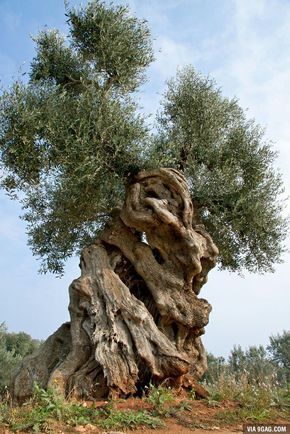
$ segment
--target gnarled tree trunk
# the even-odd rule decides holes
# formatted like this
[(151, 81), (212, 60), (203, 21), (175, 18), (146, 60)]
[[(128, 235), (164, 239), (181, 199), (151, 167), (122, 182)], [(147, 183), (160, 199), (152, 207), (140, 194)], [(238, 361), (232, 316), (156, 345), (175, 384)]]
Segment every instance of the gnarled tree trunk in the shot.
[(200, 378), (206, 369), (206, 355), (200, 338), (208, 321), (211, 305), (205, 300), (198, 297), (201, 287), (206, 281), (208, 272), (215, 264), (218, 251), (210, 237), (203, 227), (195, 224), (193, 205), (184, 177), (172, 168), (140, 172), (128, 188), (123, 208), (114, 210), (111, 220), (95, 243), (83, 250), (81, 258), (81, 276), (72, 282), (70, 289), (70, 303), (69, 307), (71, 322), (63, 325), (55, 334), (51, 336), (37, 352), (24, 360), (13, 381), (13, 396), (20, 401), (32, 394), (33, 383), (37, 382), (43, 387), (54, 385), (66, 395), (90, 398), (99, 398), (111, 395), (126, 396), (142, 390), (150, 381), (161, 382), (168, 379), (175, 385), (180, 385), (184, 382)]

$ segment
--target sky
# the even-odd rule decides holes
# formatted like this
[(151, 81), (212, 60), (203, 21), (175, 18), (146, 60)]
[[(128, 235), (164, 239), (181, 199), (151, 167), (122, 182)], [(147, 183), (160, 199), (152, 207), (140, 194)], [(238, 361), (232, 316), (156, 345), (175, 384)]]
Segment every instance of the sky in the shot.
[[(134, 14), (147, 20), (152, 31), (156, 61), (149, 67), (148, 82), (139, 93), (140, 102), (145, 113), (155, 113), (165, 88), (165, 82), (176, 74), (177, 69), (190, 64), (202, 73), (215, 79), (225, 96), (238, 98), (241, 106), (247, 111), (247, 115), (266, 128), (266, 137), (273, 142), (273, 148), (279, 152), (276, 164), (284, 178), (286, 205), (290, 191), (290, 103), (290, 0), (128, 0), (128, 4)], [(27, 244), (24, 222), (19, 219), (21, 208), (0, 190), (0, 323), (4, 321), (11, 332), (25, 331), (35, 338), (45, 339), (69, 318), (67, 310), (68, 300), (68, 287), (71, 281), (79, 276), (78, 258), (69, 259), (63, 278), (59, 279), (52, 274), (38, 275), (39, 262), (32, 254)], [(243, 277), (223, 271), (214, 270), (210, 272), (208, 283), (204, 286), (201, 296), (210, 302), (213, 308), (203, 341), (208, 351), (216, 355), (227, 356), (234, 345), (240, 345), (244, 348), (254, 345), (268, 345), (268, 337), (290, 329), (289, 253), (284, 255), (284, 264), (277, 265), (274, 273), (259, 275), (246, 273)], [(63, 33), (67, 32), (63, 0), (0, 0), (0, 87), (5, 88), (27, 70), (34, 54), (34, 44), (31, 37), (45, 27), (60, 29)], [(80, 5), (79, 1), (71, 0), (69, 5)], [(289, 215), (290, 206), (284, 212)]]

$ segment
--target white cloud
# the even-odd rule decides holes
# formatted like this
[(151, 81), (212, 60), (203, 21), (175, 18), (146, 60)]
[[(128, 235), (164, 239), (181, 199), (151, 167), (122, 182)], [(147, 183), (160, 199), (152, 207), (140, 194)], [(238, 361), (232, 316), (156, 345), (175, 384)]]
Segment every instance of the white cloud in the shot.
[(145, 113), (154, 115), (159, 106), (159, 103), (162, 98), (162, 94), (165, 88), (165, 84), (167, 80), (175, 76), (179, 68), (191, 63), (195, 64), (200, 56), (199, 52), (188, 46), (163, 35), (157, 38), (154, 42), (154, 47), (155, 61), (150, 67), (148, 77), (149, 75), (149, 81), (147, 86), (145, 86), (145, 91), (142, 92), (141, 103)]
[(164, 80), (169, 78), (175, 75), (178, 68), (186, 65), (190, 63), (196, 63), (200, 56), (199, 52), (190, 47), (183, 44), (177, 42), (165, 36), (161, 36), (155, 41), (154, 45), (156, 56), (156, 60), (153, 66), (154, 72), (157, 72), (160, 77)]
[(11, 215), (6, 209), (3, 209), (3, 213), (4, 214), (0, 213), (0, 240), (2, 245), (5, 245), (6, 243), (10, 243), (15, 245), (22, 244), (26, 241), (26, 237), (24, 227), (14, 211)]
[(0, 6), (0, 21), (7, 27), (9, 31), (16, 31), (20, 24), (21, 19), (21, 15), (17, 14), (13, 12), (12, 11), (8, 3), (9, 2), (3, 2)]
[[(274, 141), (274, 147), (281, 153), (276, 165), (281, 168), (288, 194), (290, 190), (290, 157), (289, 153), (290, 137), (289, 119), (290, 113), (290, 3), (279, 0), (235, 0), (234, 5), (234, 13), (229, 16), (230, 25), (225, 30), (214, 42), (216, 47), (220, 45), (219, 54), (225, 54), (216, 65), (213, 75), (228, 96), (237, 96), (243, 108), (249, 108), (248, 115), (254, 118), (266, 128), (267, 137)], [(216, 354), (227, 354), (234, 343), (244, 346), (262, 344), (266, 345), (269, 335), (280, 332), (288, 327), (287, 307), (289, 304), (288, 277), (289, 273), (289, 255), (285, 256), (285, 263), (276, 267), (276, 273), (261, 276), (246, 274), (246, 280), (225, 272), (210, 274), (209, 282), (206, 286), (203, 294), (214, 306), (211, 320), (205, 338), (208, 348)]]
[(266, 127), (267, 137), (273, 141), (275, 147), (279, 152), (278, 166), (282, 169), (287, 189), (290, 193), (290, 175), (289, 171), (290, 161), (289, 147), (290, 141), (290, 131), (289, 127), (290, 109), (290, 3), (279, 0), (236, 0), (234, 3), (235, 7), (232, 19), (232, 28), (230, 33), (227, 37), (227, 54), (223, 62), (219, 65), (214, 74), (221, 83), (227, 94), (237, 96), (242, 106), (248, 109), (248, 116), (255, 117), (258, 122)]
[(11, 82), (11, 78), (15, 72), (17, 68), (15, 61), (10, 57), (0, 52), (0, 85), (4, 84), (5, 85)]

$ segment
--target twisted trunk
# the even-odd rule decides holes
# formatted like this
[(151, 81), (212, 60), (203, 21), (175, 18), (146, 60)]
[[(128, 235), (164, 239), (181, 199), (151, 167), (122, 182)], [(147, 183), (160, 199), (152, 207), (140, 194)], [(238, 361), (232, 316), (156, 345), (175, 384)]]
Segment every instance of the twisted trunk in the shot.
[(207, 301), (197, 296), (206, 280), (208, 271), (215, 265), (218, 250), (203, 227), (194, 223), (194, 211), (186, 181), (180, 173), (172, 169), (160, 169), (140, 172), (128, 188), (123, 208), (114, 210), (111, 220), (95, 243), (83, 250), (81, 258), (81, 276), (72, 282), (70, 289), (70, 323), (64, 325), (44, 343), (38, 351), (24, 360), (13, 381), (13, 396), (20, 401), (32, 394), (33, 382), (38, 382), (42, 387), (53, 386), (58, 388), (63, 394), (89, 398), (101, 398), (109, 395), (126, 396), (142, 390), (150, 381), (161, 382), (165, 380), (179, 387), (186, 383), (192, 383), (206, 371), (206, 355), (200, 338), (207, 324), (211, 307)]

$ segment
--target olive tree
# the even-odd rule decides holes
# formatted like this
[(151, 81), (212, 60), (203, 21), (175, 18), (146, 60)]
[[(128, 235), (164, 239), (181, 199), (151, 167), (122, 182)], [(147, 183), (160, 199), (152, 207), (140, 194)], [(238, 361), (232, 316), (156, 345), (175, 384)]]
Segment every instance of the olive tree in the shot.
[(265, 139), (262, 129), (246, 116), (236, 100), (224, 98), (214, 81), (197, 73), (193, 67), (186, 68), (168, 83), (154, 129), (150, 129), (136, 103), (136, 92), (145, 79), (145, 69), (153, 60), (150, 32), (146, 22), (131, 15), (127, 8), (95, 0), (78, 9), (67, 7), (69, 34), (65, 37), (56, 30), (44, 30), (35, 38), (36, 54), (31, 63), (28, 80), (18, 80), (2, 93), (0, 101), (0, 137), (2, 186), (11, 196), (22, 201), (29, 242), (34, 254), (42, 258), (42, 270), (62, 274), (66, 258), (81, 251), (81, 276), (70, 285), (70, 323), (65, 324), (43, 344), (42, 350), (25, 360), (14, 382), (14, 395), (20, 399), (30, 394), (35, 380), (43, 386), (56, 385), (63, 393), (91, 397), (133, 394), (150, 382), (171, 381), (175, 386), (192, 385), (206, 371), (206, 355), (200, 338), (208, 321), (211, 305), (198, 295), (210, 269), (218, 262), (220, 267), (234, 271), (268, 271), (281, 260), (286, 224), (281, 214), (280, 193), (282, 189), (281, 177), (274, 169), (275, 153)]

